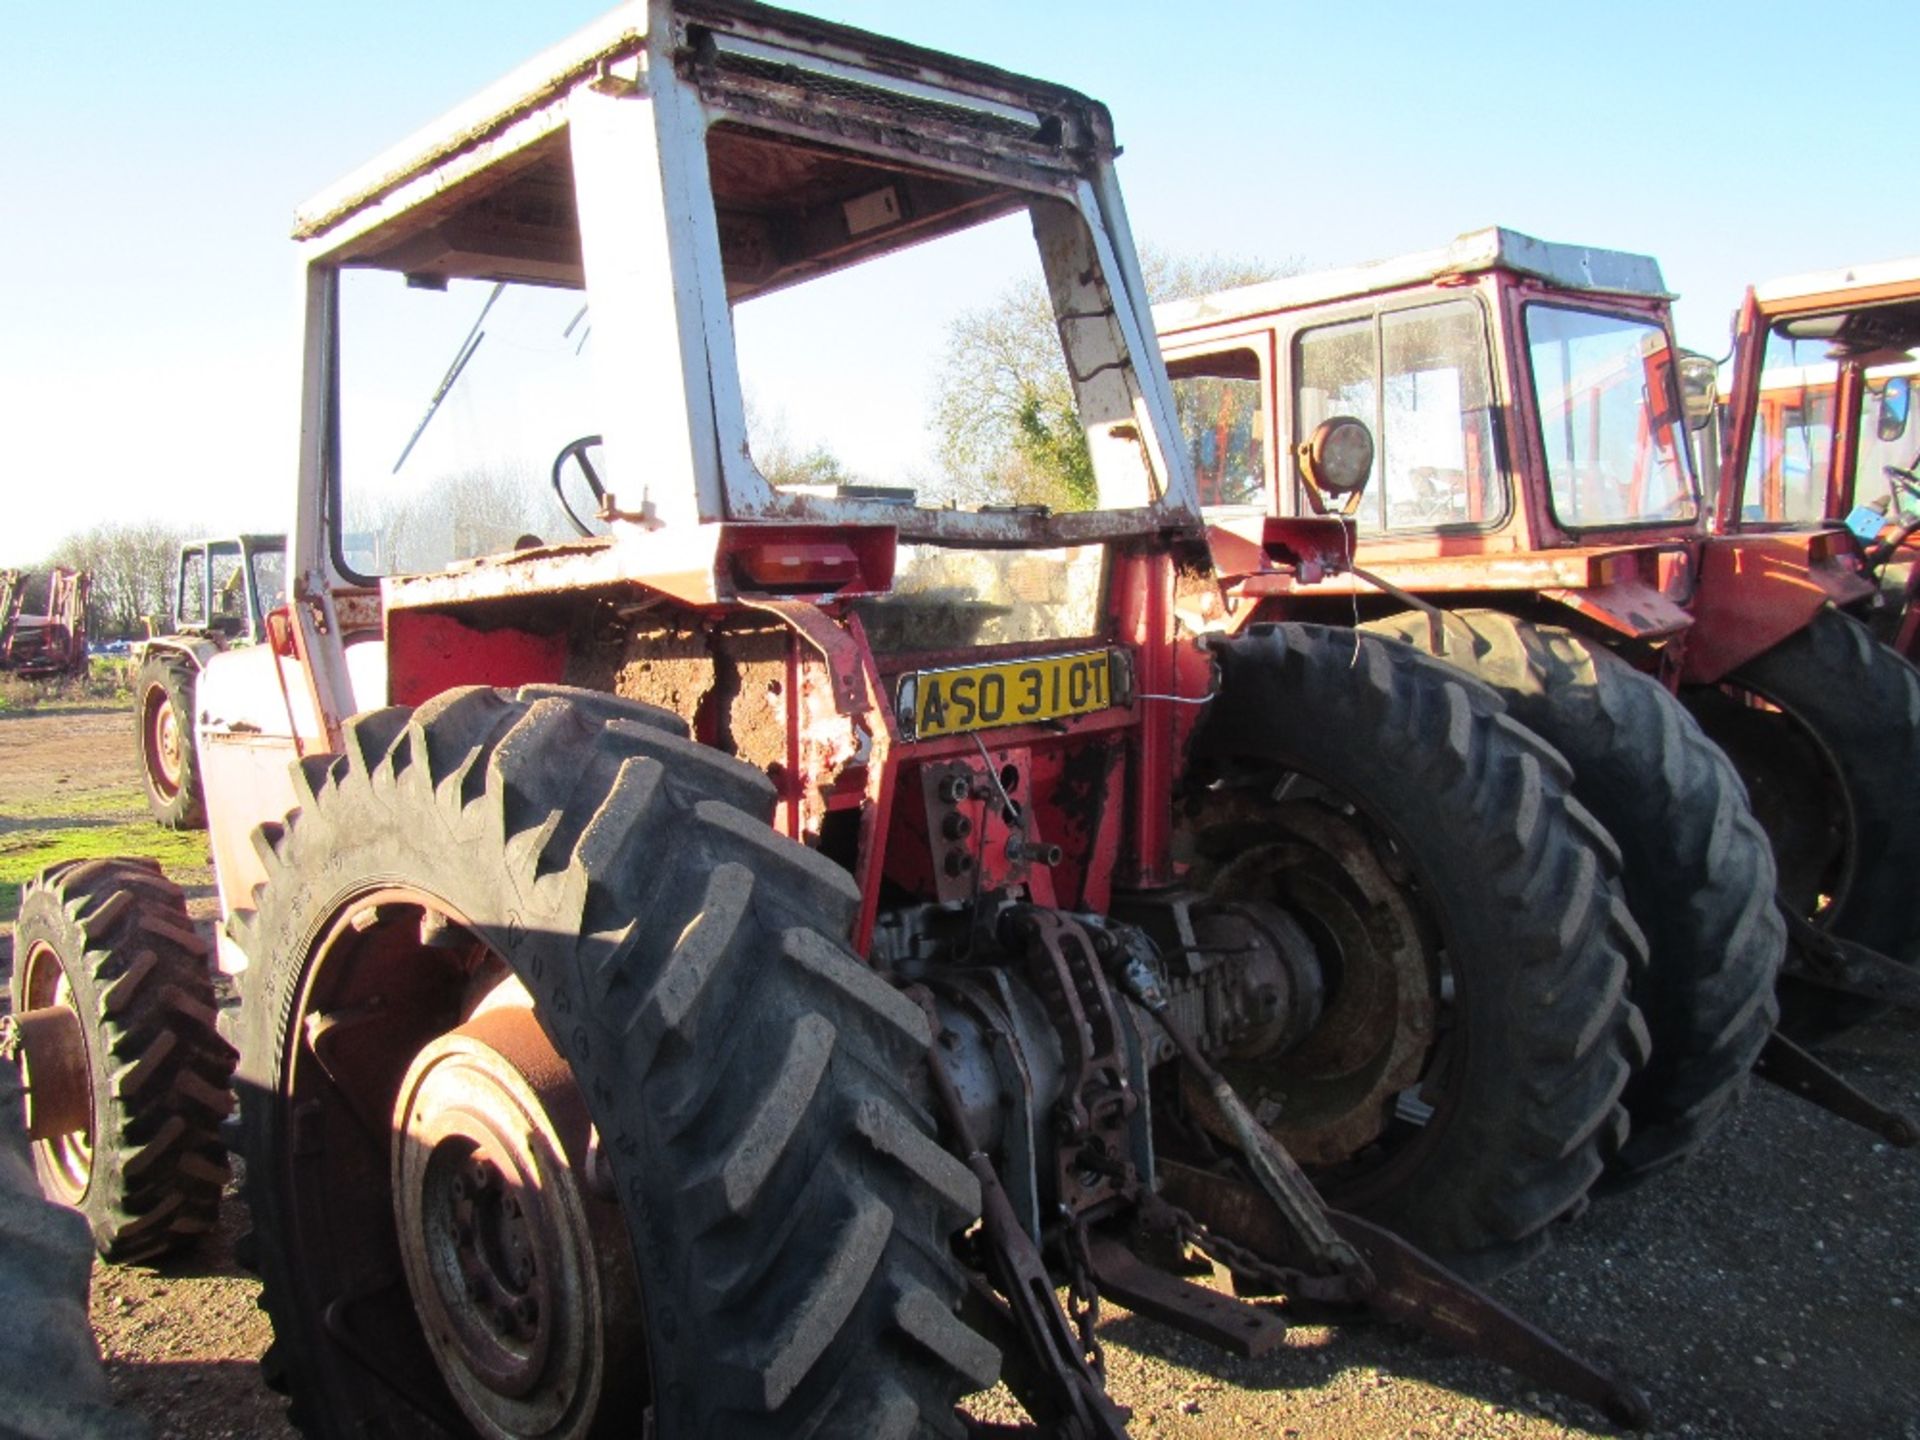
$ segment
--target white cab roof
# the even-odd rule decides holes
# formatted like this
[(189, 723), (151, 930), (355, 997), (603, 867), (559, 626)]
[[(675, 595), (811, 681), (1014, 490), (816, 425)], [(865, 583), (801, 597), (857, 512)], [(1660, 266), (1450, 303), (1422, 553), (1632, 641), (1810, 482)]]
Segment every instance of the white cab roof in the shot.
[(1291, 277), (1228, 290), (1191, 300), (1171, 302), (1154, 307), (1155, 325), (1162, 335), (1246, 315), (1299, 309), (1340, 299), (1363, 296), (1445, 278), (1504, 268), (1570, 289), (1671, 299), (1654, 258), (1626, 252), (1548, 242), (1499, 226), (1462, 234), (1446, 247), (1345, 268)]
[(1901, 259), (1787, 276), (1760, 283), (1754, 287), (1756, 298), (1763, 303), (1836, 295), (1885, 287), (1920, 289), (1920, 255)]

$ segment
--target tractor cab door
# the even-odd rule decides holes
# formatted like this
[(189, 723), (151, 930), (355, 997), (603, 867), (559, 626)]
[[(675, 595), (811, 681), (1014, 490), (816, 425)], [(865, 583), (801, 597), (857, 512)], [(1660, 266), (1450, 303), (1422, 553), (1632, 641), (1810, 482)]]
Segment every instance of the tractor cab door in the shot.
[(1498, 528), (1511, 509), (1502, 459), (1487, 305), (1475, 294), (1436, 297), (1431, 286), (1416, 292), (1268, 315), (1190, 341), (1164, 340), (1182, 430), (1205, 505), (1216, 507), (1266, 500), (1270, 513), (1286, 516), (1311, 513), (1299, 464), (1300, 447), (1325, 420), (1346, 415), (1363, 421), (1375, 438), (1375, 460), (1355, 516), (1362, 533), (1377, 540)]

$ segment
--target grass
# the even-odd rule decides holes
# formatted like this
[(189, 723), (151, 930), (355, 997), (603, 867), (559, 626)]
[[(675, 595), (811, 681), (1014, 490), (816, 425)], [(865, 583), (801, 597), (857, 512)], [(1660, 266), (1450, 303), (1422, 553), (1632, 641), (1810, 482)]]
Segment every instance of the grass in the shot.
[(146, 856), (158, 860), (166, 869), (203, 868), (209, 863), (205, 833), (168, 831), (147, 820), (82, 828), (22, 829), (0, 836), (0, 923), (9, 923), (17, 916), (22, 886), (40, 870), (59, 861), (119, 856)]
[(119, 817), (132, 819), (146, 812), (146, 802), (140, 786), (123, 784), (95, 790), (73, 789), (30, 799), (0, 802), (0, 845), (10, 837), (5, 831), (26, 829), (20, 822), (45, 819), (57, 821)]
[(98, 656), (91, 660), (88, 674), (84, 676), (41, 681), (24, 680), (14, 676), (0, 676), (0, 714), (9, 714), (95, 708), (103, 705), (130, 706), (132, 701), (133, 666), (130, 659)]
[[(23, 886), (44, 867), (63, 861), (118, 856), (144, 856), (157, 860), (170, 871), (204, 870), (208, 864), (207, 837), (201, 832), (172, 832), (151, 822), (142, 785), (125, 777), (128, 770), (117, 765), (98, 775), (83, 770), (51, 789), (43, 788), (44, 777), (12, 777), (0, 792), (32, 787), (31, 795), (0, 795), (0, 927), (16, 918)], [(0, 676), (0, 711), (46, 713), (116, 710), (126, 713), (131, 734), (130, 661), (97, 656), (87, 677), (38, 684)]]

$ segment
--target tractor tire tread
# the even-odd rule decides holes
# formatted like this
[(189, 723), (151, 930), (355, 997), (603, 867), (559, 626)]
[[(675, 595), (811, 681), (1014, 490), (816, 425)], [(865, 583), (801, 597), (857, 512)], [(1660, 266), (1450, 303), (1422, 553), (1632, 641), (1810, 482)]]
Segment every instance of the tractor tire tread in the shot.
[[(26, 953), (43, 940), (59, 959), (83, 1026), (94, 1095), (92, 1160), (88, 1183), (77, 1202), (102, 1257), (114, 1263), (149, 1262), (203, 1234), (216, 1221), (228, 1166), (219, 1127), (232, 1108), (231, 1081), (237, 1054), (216, 1031), (213, 981), (185, 908), (184, 894), (148, 863), (110, 859), (57, 868), (30, 881), (21, 897), (12, 998), (16, 1010), (28, 1007)], [(34, 1150), (44, 1185), (51, 1186), (47, 1147)]]
[(512, 891), (520, 955), (539, 950), (538, 970), (515, 964), (593, 1110), (625, 1209), (643, 1294), (667, 1297), (676, 1337), (654, 1353), (657, 1434), (752, 1436), (854, 1434), (862, 1416), (889, 1415), (903, 1434), (960, 1435), (954, 1404), (997, 1374), (997, 1353), (956, 1318), (963, 1282), (949, 1239), (979, 1216), (978, 1184), (939, 1144), (927, 1106), (925, 1016), (846, 948), (857, 893), (843, 871), (766, 827), (770, 786), (750, 767), (686, 739), (676, 718), (617, 696), (540, 687), (448, 691), (397, 724), (388, 712), (347, 722), (347, 755), (371, 723), (364, 761), (332, 763), (269, 856), (267, 878), (233, 928), (247, 954), (276, 959), (248, 970), (247, 1181), (266, 1308), (277, 1331), (266, 1365), (271, 1381), (291, 1394), (294, 1424), (332, 1437), (376, 1421), (356, 1406), (399, 1402), (345, 1396), (329, 1382), (318, 1319), (299, 1310), (269, 1178), (274, 1039), (292, 1022), (303, 959), (284, 954), (317, 899), (303, 877), (349, 852), (386, 854), (381, 831), (430, 833), (438, 863), (421, 862), (420, 886), (457, 885), (471, 926), (506, 954), (498, 891)]
[[(1631, 992), (1647, 1021), (1653, 1053), (1623, 1095), (1631, 1124), (1629, 1139), (1610, 1162), (1607, 1184), (1614, 1189), (1639, 1180), (1692, 1154), (1743, 1095), (1753, 1063), (1778, 1017), (1775, 985), (1787, 938), (1776, 906), (1773, 855), (1731, 762), (1668, 690), (1602, 645), (1565, 627), (1532, 623), (1499, 611), (1467, 610), (1446, 615), (1447, 660), (1499, 691), (1515, 718), (1560, 749), (1574, 767), (1574, 794), (1618, 843), (1626, 901), (1648, 940), (1649, 968), (1633, 977)], [(1428, 651), (1432, 633), (1424, 615), (1399, 615), (1365, 627)]]
[[(1920, 809), (1897, 779), (1907, 773), (1920, 749), (1920, 670), (1875, 638), (1865, 623), (1830, 606), (1816, 613), (1805, 627), (1728, 675), (1727, 682), (1775, 703), (1811, 732), (1843, 794), (1843, 813), (1851, 818), (1850, 845), (1855, 867), (1847, 885), (1818, 922), (1837, 935), (1911, 965), (1920, 963), (1920, 914), (1908, 892), (1907, 858), (1920, 851)], [(1824, 1039), (1880, 1012), (1875, 1003), (1814, 987), (1789, 975), (1781, 982), (1782, 1031), (1804, 1044)], [(1719, 711), (1710, 704), (1697, 712), (1705, 722)]]
[(1480, 927), (1475, 955), (1504, 972), (1497, 978), (1464, 981), (1472, 1005), (1487, 1007), (1468, 1065), (1472, 1110), (1456, 1117), (1409, 1178), (1362, 1209), (1456, 1266), (1483, 1277), (1511, 1267), (1543, 1248), (1551, 1222), (1581, 1205), (1620, 1130), (1619, 1098), (1647, 1049), (1645, 1026), (1626, 994), (1628, 972), (1644, 962), (1644, 942), (1615, 885), (1615, 857), (1570, 795), (1571, 771), (1553, 748), (1510, 721), (1497, 694), (1406, 645), (1349, 630), (1291, 623), (1259, 626), (1218, 646), (1221, 686), (1194, 744), (1198, 754), (1277, 762), (1320, 776), (1396, 832), (1429, 870), (1437, 905), (1470, 893), (1472, 906), (1453, 901), (1453, 924)]
[[(197, 667), (180, 653), (163, 650), (149, 654), (137, 671), (133, 685), (136, 752), (149, 809), (156, 823), (170, 830), (204, 830), (207, 826), (205, 798), (195, 739)], [(165, 690), (166, 702), (172, 706), (182, 743), (178, 787), (169, 795), (156, 782), (155, 758), (149, 753), (150, 736), (147, 713), (150, 697), (156, 688)]]

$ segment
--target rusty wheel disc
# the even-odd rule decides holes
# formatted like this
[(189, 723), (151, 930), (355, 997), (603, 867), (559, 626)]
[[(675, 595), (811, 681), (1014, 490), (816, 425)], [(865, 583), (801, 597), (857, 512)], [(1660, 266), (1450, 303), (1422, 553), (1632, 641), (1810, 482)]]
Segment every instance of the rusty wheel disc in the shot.
[(74, 1015), (71, 1044), (81, 1046), (81, 1054), (57, 1066), (66, 1084), (85, 1086), (85, 1097), (75, 1094), (61, 1107), (79, 1126), (36, 1140), (43, 1161), (42, 1178), (56, 1200), (74, 1206), (84, 1197), (91, 1182), (93, 1163), (93, 1095), (85, 1059), (80, 1017), (75, 1012), (70, 982), (53, 947), (39, 942), (30, 949), (24, 961), (24, 993), (29, 1014), (61, 1009)]
[(179, 793), (183, 776), (182, 733), (171, 697), (165, 685), (149, 686), (144, 702), (144, 730), (147, 741), (146, 750), (152, 761), (149, 778), (157, 792), (170, 799)]
[(571, 1437), (593, 1433), (609, 1363), (622, 1358), (607, 1346), (609, 1319), (631, 1324), (638, 1300), (617, 1210), (587, 1190), (590, 1125), (573, 1079), (528, 1007), (512, 1004), (486, 1010), (418, 1051), (395, 1105), (392, 1169), (395, 1214), (403, 1262), (428, 1346), (462, 1411), (485, 1436)]
[[(1397, 872), (1398, 858), (1360, 817), (1313, 802), (1279, 803), (1237, 795), (1214, 806), (1203, 820), (1237, 837), (1227, 848), (1234, 857), (1212, 874), (1208, 889), (1219, 898), (1270, 900), (1281, 905), (1308, 931), (1329, 967), (1329, 1000), (1320, 1020), (1302, 1042), (1281, 1056), (1220, 1059), (1219, 1066), (1281, 1142), (1303, 1163), (1324, 1170), (1348, 1167), (1359, 1181), (1391, 1169), (1444, 1101), (1446, 1006), (1450, 984), (1439, 947), (1411, 901), (1408, 877)], [(1243, 846), (1238, 837), (1254, 833), (1260, 842)]]

